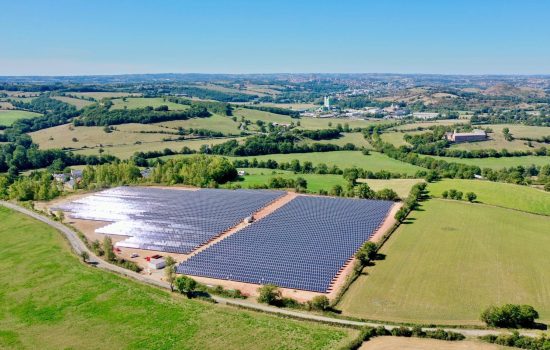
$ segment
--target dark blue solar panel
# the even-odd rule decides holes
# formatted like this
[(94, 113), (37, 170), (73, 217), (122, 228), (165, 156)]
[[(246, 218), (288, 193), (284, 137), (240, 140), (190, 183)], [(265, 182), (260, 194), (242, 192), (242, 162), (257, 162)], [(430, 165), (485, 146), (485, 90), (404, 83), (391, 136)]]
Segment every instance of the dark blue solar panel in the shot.
[(124, 241), (117, 243), (118, 246), (162, 251), (186, 254), (223, 232), (231, 228), (285, 193), (281, 191), (264, 191), (211, 189), (189, 190), (164, 189), (148, 187), (119, 187), (97, 193), (60, 206), (56, 209), (67, 211), (72, 218), (112, 222), (111, 224), (96, 230), (96, 232), (109, 234), (131, 236)]
[(364, 242), (368, 240), (384, 220), (394, 202), (323, 197), (299, 196), (271, 214), (224, 239), (192, 257), (178, 266), (177, 273), (260, 284), (274, 284), (280, 287), (321, 292), (326, 292), (337, 274)]

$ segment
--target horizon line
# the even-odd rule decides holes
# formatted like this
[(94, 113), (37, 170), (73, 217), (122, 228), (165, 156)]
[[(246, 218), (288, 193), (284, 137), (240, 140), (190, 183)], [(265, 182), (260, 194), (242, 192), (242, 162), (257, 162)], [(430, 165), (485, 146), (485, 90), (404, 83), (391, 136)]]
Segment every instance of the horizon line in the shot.
[(485, 76), (521, 76), (525, 77), (536, 76), (550, 76), (550, 73), (424, 73), (418, 72), (414, 73), (392, 72), (272, 72), (268, 73), (264, 72), (232, 73), (217, 72), (213, 73), (199, 72), (150, 72), (146, 73), (133, 73), (97, 74), (40, 74), (18, 75), (4, 75), (0, 74), (0, 78), (31, 78), (35, 77), (48, 78), (83, 77), (109, 77), (124, 76), (147, 75), (204, 75), (208, 76), (219, 75), (237, 76), (264, 75), (349, 75), (402, 75), (447, 76), (470, 76), (474, 77)]

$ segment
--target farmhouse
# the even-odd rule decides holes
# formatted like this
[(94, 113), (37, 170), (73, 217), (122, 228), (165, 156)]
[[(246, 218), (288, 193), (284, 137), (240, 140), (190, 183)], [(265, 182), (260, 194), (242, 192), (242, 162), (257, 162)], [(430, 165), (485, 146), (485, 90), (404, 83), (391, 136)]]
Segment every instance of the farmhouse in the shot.
[(487, 139), (487, 135), (485, 131), (479, 129), (475, 129), (471, 132), (457, 132), (456, 130), (451, 133), (446, 133), (445, 136), (446, 139), (451, 142), (464, 142), (483, 141)]

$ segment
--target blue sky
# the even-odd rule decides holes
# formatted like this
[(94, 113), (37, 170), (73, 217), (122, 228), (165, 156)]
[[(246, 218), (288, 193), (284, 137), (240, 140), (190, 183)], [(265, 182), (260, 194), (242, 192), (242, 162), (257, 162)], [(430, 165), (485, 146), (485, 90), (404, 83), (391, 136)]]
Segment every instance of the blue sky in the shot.
[(177, 1), (107, 0), (0, 0), (0, 75), (59, 75), (175, 72), (234, 73), (307, 72), (397, 72), (401, 73), (520, 74), (550, 74), (550, 0), (365, 0), (361, 1), (257, 0), (183, 0)]

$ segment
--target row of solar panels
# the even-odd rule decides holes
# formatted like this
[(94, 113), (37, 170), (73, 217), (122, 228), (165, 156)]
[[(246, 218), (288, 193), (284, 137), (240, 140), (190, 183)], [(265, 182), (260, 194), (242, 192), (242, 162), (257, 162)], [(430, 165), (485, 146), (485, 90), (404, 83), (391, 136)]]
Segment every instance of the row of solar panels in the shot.
[(388, 201), (359, 200), (324, 197), (299, 196), (263, 219), (233, 234), (192, 257), (178, 266), (178, 273), (215, 278), (229, 279), (242, 282), (266, 284), (271, 283), (281, 287), (319, 292), (326, 292), (337, 274), (364, 242), (369, 239), (384, 220), (393, 203)]
[(175, 190), (146, 187), (120, 187), (99, 192), (84, 198), (62, 205), (57, 208), (71, 213), (70, 216), (77, 219), (113, 222), (95, 231), (99, 233), (130, 236), (127, 240), (117, 243), (118, 246), (181, 253), (187, 254), (219, 234), (233, 227), (246, 218), (284, 194), (280, 191), (223, 190), (217, 189), (185, 190)]

